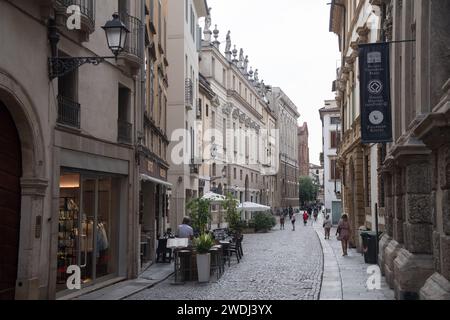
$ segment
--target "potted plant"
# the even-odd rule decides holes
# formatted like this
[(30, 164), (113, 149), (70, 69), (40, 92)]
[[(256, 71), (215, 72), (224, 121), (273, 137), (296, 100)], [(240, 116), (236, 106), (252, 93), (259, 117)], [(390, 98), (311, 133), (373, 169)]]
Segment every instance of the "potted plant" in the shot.
[(194, 240), (194, 244), (197, 254), (196, 256), (197, 262), (198, 280), (200, 283), (209, 282), (210, 278), (211, 268), (210, 270), (211, 262), (211, 254), (209, 253), (210, 249), (214, 246), (215, 242), (211, 235), (203, 233), (199, 237)]

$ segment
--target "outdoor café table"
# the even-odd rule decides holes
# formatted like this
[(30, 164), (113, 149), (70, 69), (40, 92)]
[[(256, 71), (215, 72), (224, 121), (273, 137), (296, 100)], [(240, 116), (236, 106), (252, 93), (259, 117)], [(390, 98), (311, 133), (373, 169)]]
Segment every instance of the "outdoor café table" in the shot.
[(179, 252), (184, 250), (189, 251), (188, 249), (189, 243), (189, 239), (185, 238), (177, 238), (173, 239), (168, 239), (167, 246), (167, 248), (170, 248), (174, 250), (174, 257), (175, 261), (174, 265), (175, 279), (175, 283), (179, 282), (178, 281), (178, 273), (179, 261), (178, 263), (179, 256)]

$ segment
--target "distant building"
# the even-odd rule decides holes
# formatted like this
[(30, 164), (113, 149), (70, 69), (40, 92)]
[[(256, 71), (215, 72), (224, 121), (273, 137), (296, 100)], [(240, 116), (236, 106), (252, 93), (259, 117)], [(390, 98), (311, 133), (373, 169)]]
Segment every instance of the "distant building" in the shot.
[(299, 207), (299, 178), (298, 149), (297, 138), (295, 134), (298, 125), (297, 124), (300, 115), (297, 107), (283, 91), (282, 88), (274, 87), (269, 97), (271, 107), (275, 112), (277, 116), (277, 129), (279, 133), (279, 162), (279, 168), (277, 176), (275, 198), (275, 202), (273, 206), (278, 208), (283, 207)]
[(325, 107), (319, 110), (322, 123), (324, 170), (324, 201), (326, 213), (331, 215), (333, 223), (337, 224), (342, 214), (341, 195), (341, 177), (340, 172), (337, 166), (337, 150), (340, 139), (340, 125), (341, 121), (340, 114), (340, 110), (337, 106), (336, 101), (332, 100), (333, 101), (325, 101)]
[(320, 203), (324, 204), (324, 167), (322, 166), (317, 165), (313, 164), (310, 164), (309, 175), (315, 184), (319, 186), (319, 188), (317, 196), (317, 201)]
[(308, 176), (309, 174), (309, 167), (310, 163), (309, 158), (309, 137), (308, 124), (305, 122), (302, 126), (298, 128), (298, 157), (300, 176)]

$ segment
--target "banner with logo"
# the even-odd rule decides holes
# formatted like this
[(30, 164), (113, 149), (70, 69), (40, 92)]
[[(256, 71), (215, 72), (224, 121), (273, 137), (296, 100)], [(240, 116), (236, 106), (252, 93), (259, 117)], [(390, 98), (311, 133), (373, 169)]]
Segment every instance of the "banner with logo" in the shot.
[(373, 44), (359, 44), (359, 51), (360, 88), (361, 96), (361, 118), (362, 144), (381, 143), (392, 142), (392, 127), (390, 83), (390, 55), (389, 44), (385, 43), (375, 43)]

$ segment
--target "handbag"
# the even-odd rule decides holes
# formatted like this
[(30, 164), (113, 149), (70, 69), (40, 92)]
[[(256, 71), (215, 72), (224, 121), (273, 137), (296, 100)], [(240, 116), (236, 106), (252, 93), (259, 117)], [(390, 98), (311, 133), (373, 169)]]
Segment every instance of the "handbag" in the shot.
[(342, 238), (340, 234), (337, 236), (337, 240), (339, 241), (342, 241)]

